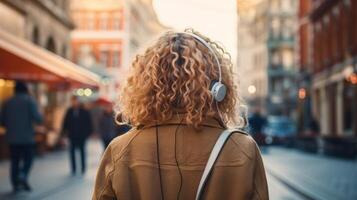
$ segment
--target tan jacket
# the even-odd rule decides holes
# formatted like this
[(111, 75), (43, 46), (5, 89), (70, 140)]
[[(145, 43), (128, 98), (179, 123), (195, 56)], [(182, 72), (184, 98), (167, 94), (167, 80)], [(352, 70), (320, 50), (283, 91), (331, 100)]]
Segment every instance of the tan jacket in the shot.
[[(103, 156), (98, 172), (92, 200), (120, 199), (125, 200), (161, 200), (160, 180), (157, 159), (156, 126), (147, 126), (140, 129), (135, 129), (115, 139), (109, 146)], [(179, 199), (188, 200), (194, 200), (200, 179), (211, 151), (219, 135), (225, 129), (214, 119), (209, 119), (202, 124), (202, 130), (198, 131), (189, 126), (180, 125), (176, 136), (176, 160), (175, 156), (175, 135), (176, 129), (180, 123), (180, 119), (174, 119), (164, 124), (158, 125), (159, 155), (164, 199), (169, 200), (177, 199), (177, 195), (181, 194)], [(260, 153), (254, 140), (249, 136), (243, 133), (235, 133), (231, 135), (218, 158), (204, 191), (203, 200), (229, 200), (268, 199), (268, 192), (265, 172)], [(176, 163), (177, 159), (182, 175), (182, 187), (180, 193), (180, 174)]]

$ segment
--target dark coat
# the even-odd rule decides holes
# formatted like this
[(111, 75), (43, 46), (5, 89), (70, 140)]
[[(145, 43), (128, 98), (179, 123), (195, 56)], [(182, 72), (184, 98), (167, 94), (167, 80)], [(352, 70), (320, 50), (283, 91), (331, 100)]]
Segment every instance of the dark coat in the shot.
[(63, 123), (63, 132), (67, 133), (68, 134), (68, 138), (72, 141), (82, 141), (88, 138), (89, 136), (93, 131), (93, 125), (90, 113), (86, 110), (82, 108), (76, 108), (78, 109), (70, 108), (69, 108), (66, 113)]
[(251, 117), (250, 116), (248, 120), (249, 122), (249, 131), (250, 131), (252, 135), (259, 134), (261, 134), (263, 130), (263, 129), (267, 122), (265, 117), (261, 116), (260, 114), (254, 113)]
[(31, 144), (35, 143), (35, 138), (34, 123), (38, 124), (42, 122), (42, 117), (38, 110), (37, 105), (35, 101), (30, 95), (26, 94), (17, 94), (5, 102), (1, 111), (0, 120), (0, 124), (6, 128), (6, 139), (9, 144)]
[(99, 124), (99, 131), (100, 135), (103, 140), (110, 140), (117, 136), (116, 130), (117, 126), (115, 123), (114, 117), (112, 113), (108, 113), (104, 112), (100, 119)]
[(108, 113), (104, 112), (100, 119), (99, 124), (99, 131), (100, 135), (103, 140), (111, 140), (116, 137), (126, 133), (127, 132), (131, 129), (131, 126), (127, 124), (122, 124), (118, 125), (115, 121), (114, 114), (112, 113)]

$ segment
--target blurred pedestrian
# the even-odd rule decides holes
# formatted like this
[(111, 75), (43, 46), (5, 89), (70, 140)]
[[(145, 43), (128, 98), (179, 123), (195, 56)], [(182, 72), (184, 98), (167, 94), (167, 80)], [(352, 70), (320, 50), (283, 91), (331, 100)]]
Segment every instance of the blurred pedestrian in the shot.
[(70, 143), (69, 152), (70, 150), (70, 159), (72, 174), (74, 175), (76, 172), (76, 154), (77, 149), (80, 153), (81, 163), (81, 171), (83, 175), (86, 170), (86, 141), (92, 132), (93, 130), (92, 120), (89, 111), (83, 108), (77, 96), (72, 96), (71, 101), (71, 107), (67, 111), (64, 118), (62, 132), (67, 135)]
[[(240, 102), (236, 90), (231, 71), (232, 62), (224, 49), (220, 45), (193, 31), (183, 32), (166, 32), (141, 55), (137, 56), (132, 65), (132, 72), (120, 95), (120, 107), (124, 118), (129, 119), (133, 129), (127, 133), (114, 139), (104, 153), (97, 176), (92, 200), (117, 199), (223, 199), (227, 200), (268, 199), (268, 191), (265, 173), (259, 149), (253, 139), (247, 134), (237, 129), (229, 132), (227, 125), (232, 124), (238, 127), (243, 124), (238, 123), (236, 108)], [(217, 148), (213, 148), (217, 142), (225, 145), (221, 151)], [(215, 162), (215, 155), (220, 155)], [(202, 198), (195, 197), (202, 193)], [(228, 141), (221, 137), (226, 135)]]
[(248, 119), (249, 125), (249, 131), (255, 140), (258, 144), (259, 145), (263, 145), (266, 143), (265, 140), (265, 136), (263, 132), (263, 129), (267, 122), (266, 117), (262, 115), (260, 109), (256, 107), (252, 114)]
[(104, 148), (105, 150), (113, 138), (115, 138), (117, 135), (117, 126), (115, 122), (113, 108), (112, 110), (112, 105), (105, 105), (104, 108), (102, 115), (99, 120), (98, 130), (103, 143)]
[(39, 111), (36, 102), (30, 95), (26, 84), (22, 82), (18, 81), (15, 86), (15, 95), (4, 103), (1, 114), (1, 123), (6, 129), (6, 138), (9, 145), (11, 165), (10, 166), (10, 173), (11, 181), (14, 192), (16, 192), (22, 188), (27, 191), (32, 190), (28, 182), (28, 177), (32, 166), (35, 148), (35, 135), (34, 124), (41, 124), (43, 119)]
[(117, 128), (117, 132), (116, 130), (117, 136), (118, 136), (122, 135), (128, 132), (132, 128), (129, 123), (120, 123), (124, 120), (122, 120), (122, 115), (120, 114), (118, 114), (114, 117), (118, 120), (116, 120)]
[(315, 117), (313, 117), (310, 122), (309, 127), (309, 129), (315, 134), (313, 135), (318, 135), (320, 131), (320, 128), (319, 123)]

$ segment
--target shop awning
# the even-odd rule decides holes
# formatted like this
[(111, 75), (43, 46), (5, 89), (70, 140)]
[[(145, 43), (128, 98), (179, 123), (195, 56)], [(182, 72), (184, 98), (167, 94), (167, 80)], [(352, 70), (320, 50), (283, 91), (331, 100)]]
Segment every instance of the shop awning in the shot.
[(0, 78), (7, 79), (16, 79), (30, 81), (37, 81), (53, 83), (63, 83), (80, 84), (94, 86), (99, 86), (100, 82), (100, 76), (48, 51), (33, 44), (23, 39), (11, 35), (0, 29)]

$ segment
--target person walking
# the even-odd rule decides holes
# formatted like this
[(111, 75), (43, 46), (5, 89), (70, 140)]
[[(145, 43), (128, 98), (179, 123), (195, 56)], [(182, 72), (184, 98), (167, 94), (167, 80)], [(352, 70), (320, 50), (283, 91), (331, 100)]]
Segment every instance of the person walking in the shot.
[(119, 106), (124, 119), (130, 122), (133, 127), (129, 132), (114, 139), (104, 153), (98, 170), (92, 200), (123, 199), (140, 200), (165, 199), (223, 199), (227, 200), (268, 199), (268, 190), (264, 167), (259, 150), (254, 140), (246, 133), (234, 127), (243, 127), (242, 120), (236, 113), (241, 100), (238, 96), (232, 73), (232, 64), (229, 54), (218, 44), (191, 29), (184, 32), (176, 32), (170, 31), (164, 34), (133, 61), (130, 74), (120, 93)]
[(71, 170), (73, 176), (76, 172), (76, 154), (77, 149), (80, 153), (81, 163), (81, 171), (83, 175), (86, 170), (86, 141), (92, 132), (93, 130), (92, 120), (89, 111), (83, 108), (79, 101), (78, 97), (72, 95), (71, 102), (71, 107), (67, 111), (64, 118), (62, 132), (68, 136), (70, 143), (69, 152), (70, 150), (70, 158)]
[(119, 136), (124, 134), (128, 132), (132, 127), (131, 128), (130, 123), (122, 123), (122, 118), (121, 114), (116, 114), (115, 117), (115, 121), (117, 125), (117, 129), (116, 130), (117, 135), (115, 136)]
[(9, 146), (10, 158), (10, 176), (11, 182), (14, 192), (18, 192), (21, 188), (27, 191), (31, 191), (31, 187), (28, 181), (29, 174), (32, 166), (35, 148), (35, 135), (34, 124), (41, 124), (43, 120), (35, 101), (30, 95), (27, 87), (25, 83), (18, 81), (15, 86), (15, 95), (4, 103), (0, 117), (1, 125), (5, 127), (6, 131), (6, 139)]
[(103, 143), (104, 148), (105, 150), (113, 138), (115, 138), (117, 135), (117, 126), (114, 119), (114, 113), (112, 107), (112, 105), (105, 105), (102, 115), (99, 120), (99, 125), (98, 127), (99, 133)]
[(251, 134), (255, 140), (259, 145), (264, 145), (266, 144), (265, 140), (265, 136), (263, 132), (263, 129), (267, 122), (266, 117), (264, 117), (261, 113), (259, 108), (256, 108), (252, 114), (249, 118), (248, 123), (249, 121), (249, 130)]

